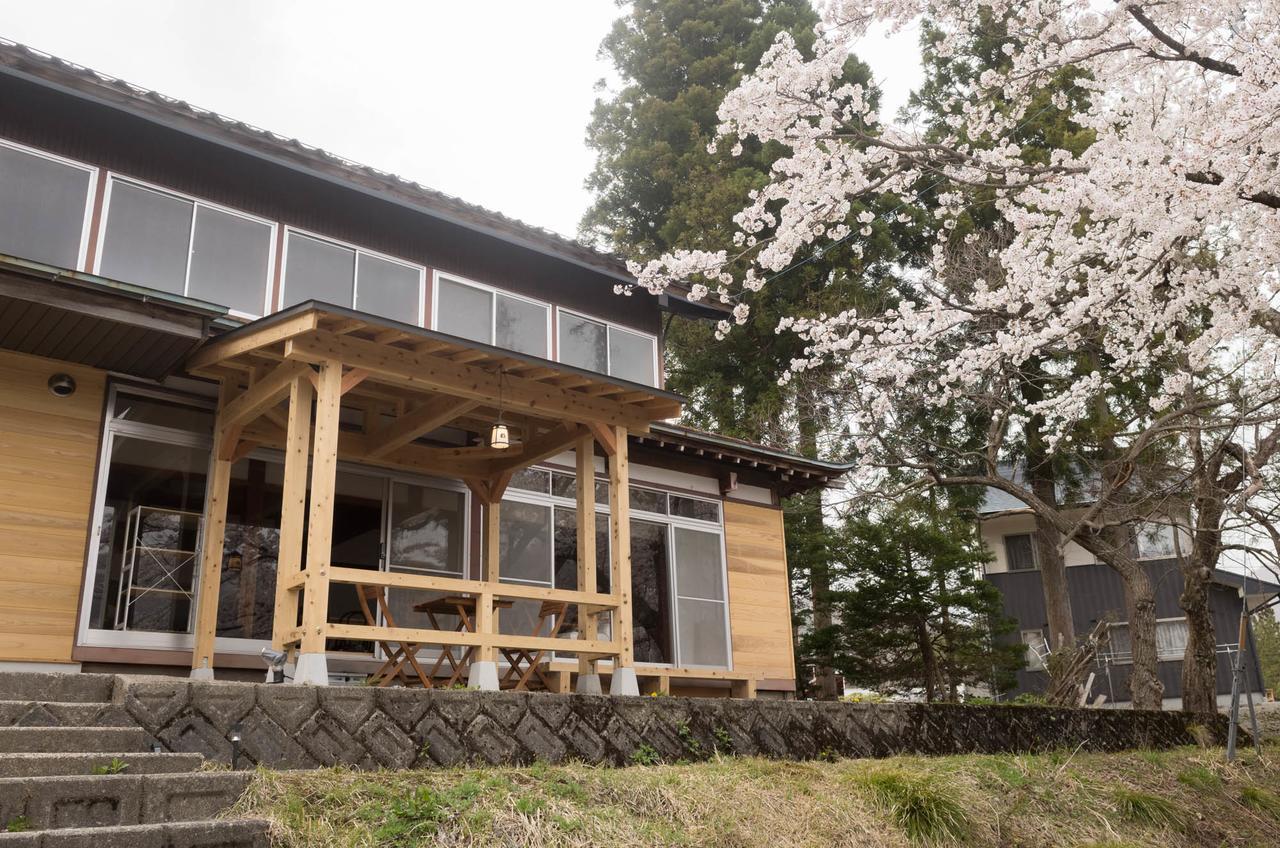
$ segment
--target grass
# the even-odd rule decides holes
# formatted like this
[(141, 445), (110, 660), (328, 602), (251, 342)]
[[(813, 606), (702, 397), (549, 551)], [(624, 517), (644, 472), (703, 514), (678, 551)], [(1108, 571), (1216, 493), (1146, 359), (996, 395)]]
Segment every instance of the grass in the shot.
[(1224, 764), (1221, 751), (1189, 747), (1164, 753), (1104, 754), (1065, 751), (1034, 755), (919, 757), (800, 763), (710, 755), (704, 762), (609, 768), (578, 764), (456, 768), (401, 772), (363, 772), (341, 769), (301, 772), (259, 771), (231, 815), (256, 815), (272, 821), (273, 845), (283, 848), (371, 848), (375, 846), (675, 846), (778, 847), (869, 845), (886, 848), (961, 846), (968, 848), (1083, 846), (1094, 848), (1185, 848), (1274, 844), (1280, 813), (1280, 771), (1269, 761), (1280, 749), (1269, 746), (1264, 757), (1246, 751), (1236, 765)]

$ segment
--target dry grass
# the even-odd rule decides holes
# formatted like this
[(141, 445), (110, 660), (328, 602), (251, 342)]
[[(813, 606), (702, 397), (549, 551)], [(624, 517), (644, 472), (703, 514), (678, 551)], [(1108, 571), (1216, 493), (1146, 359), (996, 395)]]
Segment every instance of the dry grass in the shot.
[(1186, 748), (1164, 752), (1020, 756), (901, 757), (884, 760), (795, 763), (746, 758), (616, 769), (581, 765), (445, 769), (411, 772), (357, 772), (337, 769), (308, 772), (260, 771), (233, 814), (270, 818), (275, 844), (287, 848), (378, 846), (803, 846), (1023, 846), (1179, 847), (1280, 845), (1274, 801), (1280, 791), (1280, 770), (1250, 751), (1234, 766), (1224, 765), (1220, 751)]

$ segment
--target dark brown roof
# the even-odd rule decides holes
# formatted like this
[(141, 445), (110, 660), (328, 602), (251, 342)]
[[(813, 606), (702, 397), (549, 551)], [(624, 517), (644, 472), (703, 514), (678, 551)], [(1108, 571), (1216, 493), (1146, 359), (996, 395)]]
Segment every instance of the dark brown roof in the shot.
[[(536, 251), (591, 269), (621, 283), (635, 282), (621, 258), (594, 249), (575, 240), (470, 203), (399, 176), (364, 165), (310, 145), (124, 81), (0, 37), (0, 73), (10, 74), (135, 114), (143, 118), (305, 172)], [(717, 304), (682, 302), (662, 305), (680, 312), (717, 315), (727, 309)], [(674, 299), (682, 301), (684, 292), (673, 289)]]

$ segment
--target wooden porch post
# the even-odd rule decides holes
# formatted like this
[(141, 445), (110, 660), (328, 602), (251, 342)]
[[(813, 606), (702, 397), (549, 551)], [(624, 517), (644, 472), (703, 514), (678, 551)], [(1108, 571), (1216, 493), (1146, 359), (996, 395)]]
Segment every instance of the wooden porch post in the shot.
[[(578, 591), (589, 592), (596, 591), (596, 542), (594, 456), (595, 439), (587, 435), (579, 441), (576, 447), (576, 497)], [(580, 693), (599, 694), (601, 690), (598, 668), (599, 660), (580, 655), (578, 689)], [(598, 633), (598, 609), (580, 605), (578, 610), (579, 638), (585, 640), (595, 640)]]
[(332, 552), (332, 529), (339, 431), (339, 415), (342, 386), (342, 366), (339, 361), (327, 360), (320, 367), (316, 389), (315, 437), (312, 449), (310, 506), (308, 524), (301, 642), (295, 673), (295, 682), (328, 685), (326, 636), (329, 592), (329, 570)]
[[(485, 520), (483, 546), (483, 582), (496, 585), (500, 579), (500, 545), (501, 491), (506, 487), (494, 481), (488, 488), (489, 495), (483, 499)], [(497, 647), (491, 642), (486, 642), (476, 649), (475, 657), (468, 672), (468, 687), (483, 690), (497, 690), (499, 686), (497, 671)], [(494, 594), (489, 591), (481, 591), (476, 598), (476, 616), (475, 627), (478, 634), (490, 636), (498, 632), (498, 612), (494, 607)]]
[(634, 665), (632, 605), (628, 443), (626, 427), (618, 426), (612, 428), (613, 451), (609, 458), (609, 487), (611, 554), (611, 586), (617, 605), (612, 635), (619, 644), (619, 655), (615, 660), (610, 689), (612, 695), (639, 695)]
[[(281, 521), (273, 628), (273, 648), (282, 650), (289, 634), (297, 628), (300, 586), (291, 586), (302, 571), (303, 534), (306, 518), (310, 434), (314, 388), (306, 376), (293, 379), (290, 391), (282, 496)], [(296, 655), (296, 645), (289, 650)]]
[(227, 434), (223, 419), (223, 413), (234, 388), (224, 380), (220, 388), (218, 409), (214, 429), (214, 444), (206, 490), (202, 528), (192, 662), (190, 677), (198, 679), (213, 679), (214, 645), (216, 634), (223, 554), (232, 459), (230, 453), (236, 447), (224, 448)]

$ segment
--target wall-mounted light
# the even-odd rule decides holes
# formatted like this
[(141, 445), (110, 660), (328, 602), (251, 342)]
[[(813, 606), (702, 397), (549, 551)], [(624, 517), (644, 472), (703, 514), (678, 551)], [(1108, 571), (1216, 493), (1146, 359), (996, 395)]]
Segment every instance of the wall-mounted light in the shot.
[(58, 373), (50, 377), (48, 381), (48, 389), (57, 397), (63, 398), (71, 396), (75, 392), (77, 387), (74, 378), (67, 374), (63, 373)]

